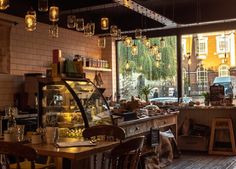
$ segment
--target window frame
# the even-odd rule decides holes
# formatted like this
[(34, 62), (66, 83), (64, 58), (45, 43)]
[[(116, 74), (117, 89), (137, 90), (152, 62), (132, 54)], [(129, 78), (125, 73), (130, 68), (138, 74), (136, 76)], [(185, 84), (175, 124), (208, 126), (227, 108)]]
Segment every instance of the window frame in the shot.
[[(216, 50), (217, 54), (222, 54), (231, 52), (230, 51), (230, 36), (226, 35), (222, 36), (216, 36)], [(227, 43), (223, 45), (225, 45), (225, 47), (224, 49), (221, 49), (220, 45), (221, 45), (221, 41), (223, 43)]]

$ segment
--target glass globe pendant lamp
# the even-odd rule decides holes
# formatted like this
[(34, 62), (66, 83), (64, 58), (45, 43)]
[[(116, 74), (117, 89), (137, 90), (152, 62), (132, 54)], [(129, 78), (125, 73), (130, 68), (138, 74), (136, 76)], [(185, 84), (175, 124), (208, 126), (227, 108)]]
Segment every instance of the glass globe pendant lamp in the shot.
[(77, 19), (76, 20), (76, 30), (79, 31), (84, 31), (84, 19), (83, 18), (79, 18)]
[(9, 0), (0, 0), (0, 10), (6, 10), (10, 5), (9, 4)]
[(76, 16), (74, 15), (68, 15), (67, 18), (67, 27), (70, 28), (75, 28), (77, 20), (76, 21)]
[(48, 0), (38, 0), (38, 11), (43, 12), (47, 12), (48, 10)]
[(138, 55), (138, 45), (137, 47), (134, 43), (134, 45), (132, 45), (131, 50), (131, 54), (134, 56)]
[(109, 28), (109, 19), (106, 17), (102, 17), (101, 19), (100, 26), (101, 24), (101, 29), (104, 30), (108, 30)]
[(49, 20), (53, 22), (55, 22), (59, 21), (59, 7), (55, 6), (51, 6), (49, 10)]
[(36, 11), (35, 11), (31, 9), (30, 9), (25, 16), (25, 29), (28, 31), (34, 31), (36, 28), (37, 20), (36, 15)]

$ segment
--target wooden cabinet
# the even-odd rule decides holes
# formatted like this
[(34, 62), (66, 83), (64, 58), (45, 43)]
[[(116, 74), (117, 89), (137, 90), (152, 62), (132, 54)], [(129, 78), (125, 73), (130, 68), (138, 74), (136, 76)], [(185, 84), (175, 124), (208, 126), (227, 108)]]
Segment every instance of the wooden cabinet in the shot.
[(176, 137), (177, 137), (177, 118), (178, 112), (172, 112), (172, 113), (164, 115), (160, 115), (156, 116), (142, 118), (134, 120), (121, 122), (117, 125), (123, 128), (126, 132), (126, 137), (130, 137), (148, 133), (150, 130), (150, 128), (161, 128), (159, 129), (166, 127), (173, 127), (174, 129), (173, 131)]

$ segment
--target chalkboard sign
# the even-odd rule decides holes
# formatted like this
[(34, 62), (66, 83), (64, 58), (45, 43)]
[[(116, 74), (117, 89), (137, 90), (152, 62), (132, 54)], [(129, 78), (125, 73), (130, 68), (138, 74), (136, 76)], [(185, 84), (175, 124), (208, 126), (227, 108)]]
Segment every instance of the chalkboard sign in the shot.
[(224, 86), (219, 84), (215, 84), (211, 86), (210, 87), (210, 99), (211, 103), (213, 103), (220, 104), (221, 100), (222, 102), (224, 98)]
[(155, 128), (151, 128), (150, 131), (150, 146), (153, 147), (159, 145), (160, 141), (160, 134), (159, 129)]

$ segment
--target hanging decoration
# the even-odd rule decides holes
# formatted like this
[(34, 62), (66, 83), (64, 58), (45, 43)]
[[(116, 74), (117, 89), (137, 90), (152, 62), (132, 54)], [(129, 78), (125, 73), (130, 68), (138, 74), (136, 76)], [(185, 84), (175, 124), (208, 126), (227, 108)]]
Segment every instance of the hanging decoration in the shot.
[(106, 46), (106, 38), (104, 37), (99, 37), (98, 40), (98, 47), (101, 48), (105, 48)]
[(155, 44), (150, 47), (150, 51), (152, 55), (156, 55), (158, 52), (158, 46)]
[(127, 47), (131, 47), (133, 43), (132, 41), (132, 37), (126, 37), (124, 41), (125, 46)]
[(150, 39), (145, 37), (144, 39), (143, 37), (143, 43), (146, 48), (150, 48), (151, 44), (151, 43)]
[(156, 67), (158, 68), (160, 65), (160, 61), (156, 61)]
[(111, 36), (116, 37), (118, 33), (118, 27), (115, 25), (111, 25), (110, 28), (110, 32)]
[(58, 24), (57, 24), (53, 22), (49, 27), (49, 36), (53, 38), (58, 38), (59, 36)]
[(76, 30), (79, 31), (84, 31), (84, 19), (82, 18), (77, 18), (76, 21)]
[(165, 47), (165, 39), (162, 37), (160, 40), (160, 47), (163, 48)]
[(9, 4), (9, 0), (0, 0), (0, 10), (6, 10), (10, 5)]
[(87, 36), (93, 36), (95, 33), (95, 23), (89, 22), (89, 24), (88, 22), (84, 28), (84, 35)]
[(102, 31), (103, 30), (108, 30), (109, 28), (109, 19), (106, 17), (102, 17), (100, 23)]
[(138, 55), (138, 45), (137, 47), (134, 43), (131, 48), (131, 54), (134, 56)]
[(135, 32), (135, 38), (137, 39), (141, 39), (142, 37), (142, 29), (136, 29)]
[(27, 14), (25, 16), (25, 27), (27, 31), (34, 31), (36, 28), (37, 20), (36, 15), (36, 11), (35, 11), (31, 8), (28, 12), (27, 10)]
[(38, 0), (38, 11), (43, 12), (47, 12), (48, 10), (48, 0)]
[(74, 15), (68, 15), (67, 18), (67, 27), (70, 28), (75, 28), (77, 20), (76, 21), (76, 16)]
[(125, 66), (125, 70), (128, 71), (130, 70), (130, 65), (128, 61), (128, 59)]
[(55, 22), (59, 21), (59, 7), (55, 6), (51, 6), (49, 10), (49, 20), (53, 22)]
[(161, 53), (159, 52), (155, 54), (155, 59), (156, 61), (160, 61), (161, 59)]

